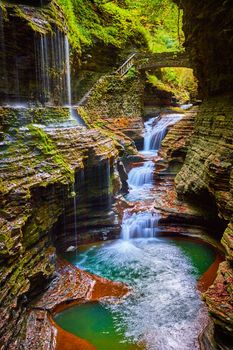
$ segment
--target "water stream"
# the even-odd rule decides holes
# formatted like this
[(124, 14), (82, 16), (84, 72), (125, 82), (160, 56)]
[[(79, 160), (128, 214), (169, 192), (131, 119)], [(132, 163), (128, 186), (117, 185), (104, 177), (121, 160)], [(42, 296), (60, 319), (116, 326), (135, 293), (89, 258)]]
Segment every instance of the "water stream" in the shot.
[(132, 168), (128, 175), (128, 183), (130, 187), (140, 187), (145, 185), (149, 185), (149, 186), (153, 185), (153, 170), (154, 172), (155, 165), (153, 161), (148, 161), (144, 163), (143, 164), (143, 165), (136, 168)]
[[(76, 256), (68, 255), (69, 260), (81, 268), (110, 279), (124, 282), (133, 288), (133, 293), (119, 304), (104, 302), (100, 304), (89, 304), (85, 305), (85, 312), (90, 315), (83, 319), (80, 313), (80, 306), (66, 310), (56, 317), (56, 322), (65, 329), (77, 335), (85, 338), (95, 345), (100, 350), (119, 349), (130, 349), (133, 344), (143, 343), (147, 350), (189, 350), (198, 349), (197, 338), (205, 323), (206, 313), (196, 289), (196, 279), (207, 269), (214, 259), (214, 252), (207, 246), (198, 243), (186, 241), (178, 241), (170, 239), (160, 239), (156, 238), (123, 240), (88, 247)], [(194, 259), (197, 254), (203, 257), (203, 262)], [(108, 324), (100, 329), (100, 322)]]
[[(56, 316), (56, 322), (65, 329), (88, 340), (100, 350), (127, 350), (139, 348), (149, 350), (195, 350), (199, 349), (197, 338), (206, 323), (207, 313), (196, 289), (197, 279), (205, 272), (215, 259), (215, 253), (209, 245), (190, 239), (162, 238), (158, 236), (160, 213), (154, 210), (139, 211), (133, 208), (124, 210), (122, 222), (121, 236), (119, 240), (79, 247), (79, 254), (67, 253), (65, 257), (77, 266), (100, 276), (126, 283), (132, 288), (132, 294), (118, 303), (114, 303), (107, 301), (100, 303), (92, 303), (74, 307), (64, 311)], [(154, 186), (153, 174), (155, 167), (155, 157), (166, 132), (166, 128), (181, 119), (182, 115), (175, 114), (166, 116), (159, 120), (152, 119), (145, 123), (145, 146), (144, 151), (148, 152), (144, 162), (140, 165), (133, 168), (129, 173), (130, 192), (138, 192), (142, 195), (141, 202), (145, 201), (147, 186)]]
[(146, 154), (157, 153), (161, 146), (161, 143), (165, 136), (167, 132), (167, 128), (182, 119), (182, 114), (169, 114), (162, 116), (160, 120), (158, 117), (152, 118), (150, 118), (145, 124), (144, 146), (143, 153)]

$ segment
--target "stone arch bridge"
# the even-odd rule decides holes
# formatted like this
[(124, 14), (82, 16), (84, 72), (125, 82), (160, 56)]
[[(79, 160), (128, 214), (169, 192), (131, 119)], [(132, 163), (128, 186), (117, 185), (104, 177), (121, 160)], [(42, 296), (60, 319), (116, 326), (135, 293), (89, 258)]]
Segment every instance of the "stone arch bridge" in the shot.
[(181, 52), (176, 53), (172, 52), (164, 52), (162, 53), (148, 54), (148, 55), (141, 53), (136, 53), (131, 55), (116, 72), (122, 76), (128, 72), (130, 68), (134, 66), (140, 71), (151, 71), (155, 70), (159, 68), (172, 67), (179, 67), (192, 68), (189, 56), (186, 52)]

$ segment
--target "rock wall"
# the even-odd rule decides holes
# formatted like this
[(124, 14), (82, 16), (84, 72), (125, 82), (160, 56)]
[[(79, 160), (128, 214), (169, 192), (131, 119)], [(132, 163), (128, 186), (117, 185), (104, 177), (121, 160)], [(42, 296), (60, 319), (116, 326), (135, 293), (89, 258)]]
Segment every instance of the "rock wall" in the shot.
[(132, 139), (137, 140), (142, 138), (143, 123), (142, 119), (143, 109), (143, 99), (144, 81), (135, 73), (128, 72), (123, 78), (117, 75), (105, 75), (96, 83), (83, 103), (83, 108), (86, 113), (87, 117), (90, 116), (91, 120), (87, 120), (84, 112), (83, 117), (88, 123), (103, 125), (108, 125), (115, 131), (119, 130)]
[[(217, 277), (212, 287), (205, 293), (204, 297), (214, 321), (214, 330), (213, 334), (217, 345), (213, 345), (213, 349), (232, 349), (233, 311), (232, 298), (233, 278), (232, 262), (233, 234), (232, 228), (233, 208), (233, 146), (232, 142), (233, 128), (232, 78), (233, 64), (233, 45), (232, 38), (233, 34), (232, 27), (233, 9), (230, 1), (222, 1), (214, 2), (209, 0), (204, 3), (192, 0), (179, 2), (184, 11), (184, 28), (186, 39), (185, 45), (190, 55), (199, 84), (200, 95), (204, 100), (200, 108), (195, 121), (194, 131), (184, 164), (176, 178), (176, 187), (179, 196), (188, 198), (206, 206), (211, 203), (217, 207), (218, 214), (227, 229), (218, 233), (222, 236), (222, 243), (226, 251), (226, 261), (220, 265)], [(208, 339), (207, 332), (202, 338)]]
[(179, 195), (190, 199), (199, 201), (206, 206), (211, 202), (217, 206), (218, 214), (228, 226), (223, 235), (222, 243), (226, 251), (226, 262), (220, 265), (218, 275), (214, 284), (205, 294), (205, 299), (216, 324), (224, 331), (232, 332), (233, 328), (232, 284), (233, 284), (231, 263), (233, 259), (233, 231), (232, 227), (233, 209), (233, 143), (232, 139), (233, 131), (233, 109), (231, 96), (227, 97), (220, 97), (210, 98), (201, 105), (195, 121), (194, 132), (184, 165), (176, 178), (176, 188)]
[(178, 193), (206, 198), (205, 197), (211, 196), (218, 206), (219, 212), (222, 218), (229, 221), (231, 219), (233, 207), (232, 184), (232, 180), (233, 172), (232, 167), (233, 145), (232, 141), (233, 125), (233, 109), (231, 97), (212, 98), (205, 102), (201, 105), (195, 120), (195, 130), (186, 159), (181, 171), (176, 178), (177, 188)]
[[(1, 277), (0, 310), (1, 315), (0, 328), (0, 349), (17, 349), (17, 340), (26, 322), (28, 305), (45, 287), (53, 275), (54, 269), (55, 253), (52, 243), (53, 238), (50, 234), (55, 223), (64, 210), (64, 199), (73, 196), (73, 187), (78, 173), (83, 169), (90, 169), (102, 162), (113, 164), (119, 152), (114, 141), (97, 130), (89, 130), (79, 126), (65, 127), (63, 122), (51, 129), (53, 110), (49, 110), (48, 125), (28, 124), (28, 120), (32, 120), (48, 112), (41, 109), (28, 111), (23, 119), (25, 123), (19, 127), (19, 121), (16, 117), (17, 111), (9, 109), (1, 109), (1, 113), (4, 123), (1, 134), (0, 173), (0, 198), (2, 205), (0, 215), (1, 232), (0, 239), (0, 269)], [(58, 115), (63, 121), (67, 116), (67, 108), (59, 113), (55, 108), (54, 113), (54, 121), (58, 122)]]
[(202, 2), (198, 0), (174, 0), (178, 6), (181, 6), (184, 12), (183, 21), (183, 27), (185, 34), (185, 46), (190, 58), (194, 70), (199, 82), (199, 91), (201, 97), (206, 97), (223, 93), (231, 92), (232, 88), (233, 78), (233, 9), (231, 0), (221, 0), (217, 1), (209, 0)]
[(169, 131), (166, 136), (162, 143), (162, 147), (161, 148), (160, 153), (164, 159), (165, 159), (169, 162), (171, 167), (172, 164), (181, 166), (184, 162), (188, 149), (190, 145), (191, 138), (194, 131), (194, 124), (196, 116), (198, 111), (198, 107), (194, 107), (189, 110), (185, 112), (183, 118), (173, 126), (169, 128)]

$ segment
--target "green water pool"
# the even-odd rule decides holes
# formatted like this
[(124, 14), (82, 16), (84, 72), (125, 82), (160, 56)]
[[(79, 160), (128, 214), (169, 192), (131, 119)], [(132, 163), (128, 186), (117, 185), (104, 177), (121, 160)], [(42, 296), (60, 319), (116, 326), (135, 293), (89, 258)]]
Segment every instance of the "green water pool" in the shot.
[(55, 317), (56, 322), (64, 329), (90, 342), (99, 350), (127, 350), (136, 349), (138, 343), (143, 344), (146, 350), (191, 350), (198, 349), (196, 341), (201, 330), (202, 321), (206, 315), (205, 308), (196, 289), (196, 280), (208, 269), (215, 259), (215, 252), (212, 247), (199, 241), (184, 239), (157, 238), (126, 241), (121, 240), (117, 241), (91, 245), (81, 248), (78, 254), (68, 252), (65, 257), (74, 264), (90, 272), (110, 279), (125, 282), (133, 288), (133, 294), (119, 303), (103, 302), (105, 303), (90, 303), (76, 306), (62, 312)]

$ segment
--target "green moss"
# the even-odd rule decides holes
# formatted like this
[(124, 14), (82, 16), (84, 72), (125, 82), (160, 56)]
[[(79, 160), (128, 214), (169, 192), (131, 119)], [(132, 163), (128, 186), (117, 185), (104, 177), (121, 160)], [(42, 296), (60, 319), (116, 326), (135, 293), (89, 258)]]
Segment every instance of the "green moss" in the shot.
[[(170, 0), (148, 0), (146, 7), (144, 1), (138, 0), (135, 1), (127, 0), (120, 1), (116, 0), (108, 1), (90, 0), (51, 0), (50, 5), (42, 8), (37, 8), (28, 12), (23, 6), (6, 5), (13, 8), (15, 15), (24, 19), (33, 30), (43, 34), (53, 30), (54, 25), (62, 31), (67, 33), (72, 46), (76, 51), (81, 52), (83, 47), (95, 45), (96, 41), (104, 43), (106, 45), (113, 45), (119, 48), (127, 47), (128, 45), (136, 47), (145, 47), (153, 52), (176, 50), (179, 45), (177, 32), (178, 20), (178, 7)], [(35, 17), (41, 19), (41, 21), (35, 21)], [(180, 32), (182, 35), (181, 24), (180, 24)], [(5, 9), (3, 3), (1, 8)]]
[(149, 82), (155, 87), (164, 91), (172, 93), (180, 102), (184, 102), (189, 100), (196, 96), (197, 96), (197, 83), (196, 79), (193, 74), (193, 70), (188, 68), (163, 68), (158, 71), (156, 75), (148, 75), (147, 77)]
[(62, 173), (72, 182), (74, 182), (74, 173), (72, 169), (71, 169), (69, 165), (60, 154), (59, 152), (52, 141), (48, 136), (42, 129), (38, 127), (33, 125), (28, 126), (31, 136), (33, 136), (35, 142), (36, 148), (40, 150), (43, 156), (50, 156), (56, 165), (58, 165)]
[(16, 128), (27, 125), (33, 123), (47, 125), (55, 123), (61, 123), (65, 122), (70, 119), (70, 114), (68, 108), (60, 107), (48, 107), (38, 108), (34, 107), (25, 109), (26, 108), (16, 108), (0, 107), (0, 130), (7, 131), (11, 128)]
[(41, 240), (43, 236), (47, 235), (48, 231), (52, 228), (53, 225), (57, 220), (63, 209), (63, 204), (57, 199), (48, 203), (48, 201), (40, 201), (36, 203), (36, 206), (33, 211), (31, 216), (28, 220), (23, 231), (23, 244), (24, 248), (28, 248)]
[[(54, 143), (44, 130), (37, 126), (33, 125), (30, 125), (26, 128), (17, 130), (16, 128), (12, 136), (12, 140), (5, 143), (5, 149), (0, 153), (0, 158), (4, 167), (5, 162), (8, 176), (1, 180), (0, 188), (3, 195), (15, 188), (21, 187), (24, 192), (25, 200), (30, 197), (30, 193), (29, 189), (35, 181), (38, 186), (42, 186), (46, 187), (47, 185), (58, 181), (63, 184), (74, 183), (74, 171), (61, 154)], [(9, 163), (10, 165), (10, 171), (9, 171)]]

